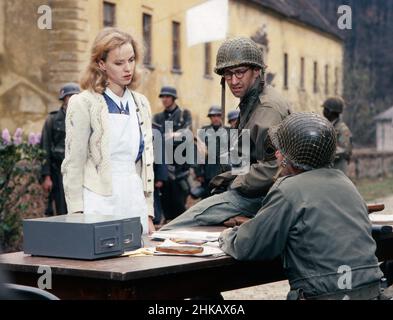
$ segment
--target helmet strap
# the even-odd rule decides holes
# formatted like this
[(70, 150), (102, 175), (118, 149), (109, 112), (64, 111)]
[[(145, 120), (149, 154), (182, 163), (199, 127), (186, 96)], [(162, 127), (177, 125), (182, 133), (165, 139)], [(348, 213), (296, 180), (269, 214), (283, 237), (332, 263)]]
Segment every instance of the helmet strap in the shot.
[(284, 169), (284, 167), (280, 166), (277, 171), (277, 173), (273, 176), (272, 181), (273, 179), (273, 182), (277, 181), (277, 180), (280, 176), (282, 172)]
[(223, 125), (225, 122), (225, 113), (226, 115), (225, 108), (225, 79), (223, 76), (221, 79), (220, 85), (221, 83), (221, 101), (222, 115), (222, 119)]
[(284, 158), (281, 162), (276, 174), (274, 174), (276, 175), (272, 178), (274, 182), (278, 179), (283, 171), (288, 165), (288, 160)]

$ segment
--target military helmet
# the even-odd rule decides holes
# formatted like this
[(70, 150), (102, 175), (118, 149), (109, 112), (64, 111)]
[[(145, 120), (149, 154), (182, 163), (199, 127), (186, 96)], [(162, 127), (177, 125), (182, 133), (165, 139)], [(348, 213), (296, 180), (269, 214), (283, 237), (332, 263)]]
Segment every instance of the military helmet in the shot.
[(63, 100), (66, 96), (80, 93), (80, 88), (78, 84), (76, 83), (67, 83), (60, 89), (59, 98), (59, 100)]
[(222, 110), (220, 106), (218, 106), (214, 105), (216, 106), (211, 106), (209, 109), (208, 114), (207, 116), (209, 117), (215, 115), (220, 115), (222, 114)]
[(223, 74), (225, 68), (230, 68), (237, 67), (243, 65), (249, 65), (257, 67), (264, 69), (265, 66), (263, 60), (263, 52), (254, 41), (249, 38), (245, 37), (237, 37), (230, 39), (226, 40), (220, 47), (217, 54), (216, 61), (215, 73), (219, 75)]
[(176, 88), (168, 86), (163, 86), (161, 89), (159, 96), (160, 99), (163, 96), (171, 96), (175, 99), (177, 99), (177, 92)]
[(326, 118), (314, 113), (294, 113), (286, 117), (279, 125), (269, 129), (269, 136), (274, 147), (281, 152), (285, 159), (289, 160), (291, 164), (295, 167), (306, 171), (319, 168), (331, 166), (334, 159), (336, 147), (336, 134), (333, 126)]
[(345, 105), (345, 101), (340, 97), (330, 97), (323, 103), (322, 107), (327, 109), (332, 112), (342, 113)]
[(237, 110), (233, 110), (235, 111), (230, 111), (227, 116), (228, 121), (237, 120), (239, 116), (239, 111)]

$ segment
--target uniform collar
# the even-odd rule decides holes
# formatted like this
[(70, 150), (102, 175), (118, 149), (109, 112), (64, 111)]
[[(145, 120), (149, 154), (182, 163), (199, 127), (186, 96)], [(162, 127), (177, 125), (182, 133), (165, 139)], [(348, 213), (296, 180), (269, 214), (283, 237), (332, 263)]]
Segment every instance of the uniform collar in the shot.
[(335, 120), (333, 120), (332, 124), (334, 127), (339, 123), (340, 119), (340, 117), (336, 118)]
[(166, 115), (170, 116), (176, 112), (176, 111), (180, 108), (176, 105), (174, 109), (170, 111), (164, 110), (165, 114), (168, 114)]

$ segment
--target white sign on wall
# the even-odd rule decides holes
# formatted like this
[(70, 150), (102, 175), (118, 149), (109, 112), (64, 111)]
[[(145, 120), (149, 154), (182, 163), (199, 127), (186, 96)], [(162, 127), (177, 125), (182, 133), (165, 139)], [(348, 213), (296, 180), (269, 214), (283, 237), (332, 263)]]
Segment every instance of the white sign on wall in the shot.
[(189, 47), (197, 44), (221, 40), (226, 38), (228, 26), (228, 0), (209, 0), (202, 4), (189, 9), (186, 14), (187, 36), (187, 42)]

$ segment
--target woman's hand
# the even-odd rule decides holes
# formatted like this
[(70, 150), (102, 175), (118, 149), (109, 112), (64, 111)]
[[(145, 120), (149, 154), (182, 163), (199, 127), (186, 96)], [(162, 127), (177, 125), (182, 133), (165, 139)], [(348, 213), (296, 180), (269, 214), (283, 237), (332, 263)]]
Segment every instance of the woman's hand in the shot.
[(156, 232), (155, 227), (153, 221), (153, 217), (149, 216), (148, 217), (148, 232), (150, 236), (155, 230)]

